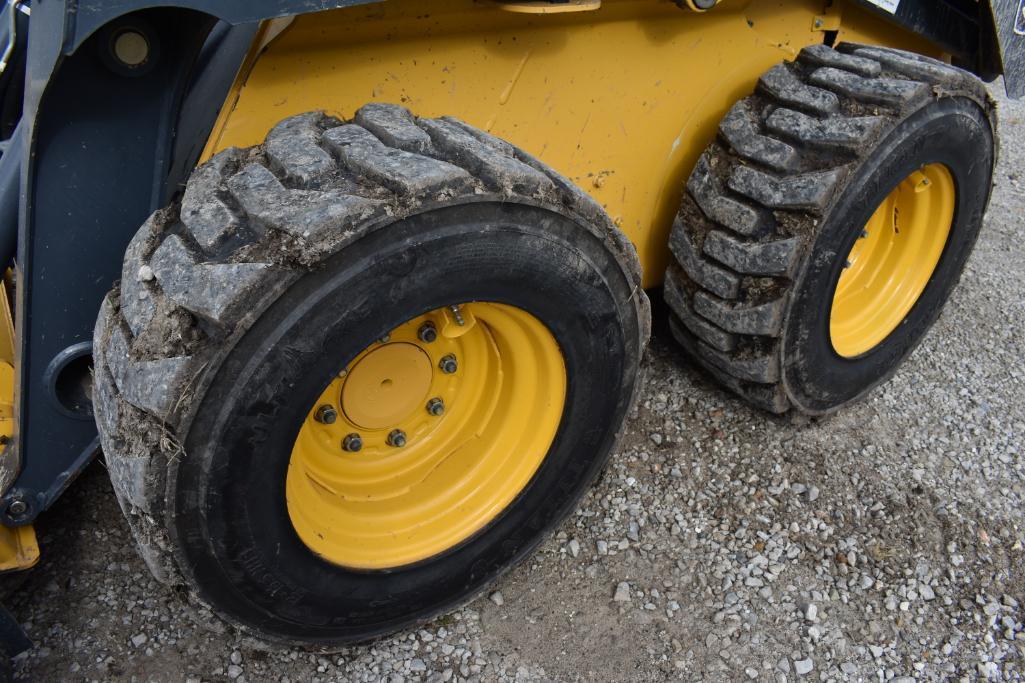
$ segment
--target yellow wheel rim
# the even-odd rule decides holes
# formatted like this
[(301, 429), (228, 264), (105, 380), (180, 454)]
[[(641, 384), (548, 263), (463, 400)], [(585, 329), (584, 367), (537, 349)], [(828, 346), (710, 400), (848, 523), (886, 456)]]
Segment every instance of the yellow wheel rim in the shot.
[(561, 352), (551, 332), (531, 314), (508, 305), (478, 302), (436, 310), (407, 322), (359, 354), (320, 396), (301, 427), (292, 452), (286, 483), (287, 506), (294, 529), (309, 548), (333, 564), (359, 569), (387, 569), (434, 557), (467, 539), (497, 517), (529, 483), (546, 456), (560, 424), (566, 395), (566, 368)]
[(830, 314), (830, 333), (833, 349), (843, 357), (856, 357), (870, 351), (892, 333), (904, 320), (926, 287), (941, 257), (951, 229), (956, 201), (955, 183), (948, 169), (940, 164), (931, 164), (911, 174), (899, 184), (877, 208), (848, 255), (845, 267), (837, 283)]

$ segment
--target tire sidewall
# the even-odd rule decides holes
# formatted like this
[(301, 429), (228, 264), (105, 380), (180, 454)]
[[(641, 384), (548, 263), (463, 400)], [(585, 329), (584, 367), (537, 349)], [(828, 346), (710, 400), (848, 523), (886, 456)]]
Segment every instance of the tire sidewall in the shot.
[[(217, 370), (197, 410), (184, 444), (187, 455), (171, 466), (168, 526), (178, 541), (179, 565), (192, 577), (205, 601), (231, 620), (281, 641), (332, 644), (362, 641), (422, 621), (473, 596), (529, 552), (566, 516), (603, 466), (625, 417), (636, 377), (640, 335), (630, 282), (611, 252), (591, 230), (562, 214), (527, 205), (480, 202), (425, 212), (379, 230), (350, 245), (285, 291), (239, 339)], [(403, 321), (444, 305), (475, 300), (509, 304), (527, 310), (546, 325), (558, 341), (567, 365), (567, 400), (560, 429), (541, 468), (516, 500), (485, 529), (444, 554), (408, 567), (376, 572), (347, 570), (320, 559), (295, 535), (285, 505), (285, 482), (292, 443), (308, 410), (327, 384), (358, 352)]]
[[(906, 118), (879, 141), (852, 175), (824, 219), (795, 290), (781, 344), (784, 388), (793, 403), (804, 413), (825, 414), (856, 400), (890, 377), (933, 325), (962, 272), (979, 233), (989, 197), (995, 157), (995, 140), (989, 117), (976, 101), (961, 96), (932, 100)], [(830, 339), (829, 318), (834, 292), (846, 258), (869, 218), (892, 189), (912, 172), (930, 163), (943, 163), (954, 177), (957, 199), (951, 231), (939, 261), (922, 294), (899, 326), (873, 349), (855, 358), (844, 358), (834, 350)]]

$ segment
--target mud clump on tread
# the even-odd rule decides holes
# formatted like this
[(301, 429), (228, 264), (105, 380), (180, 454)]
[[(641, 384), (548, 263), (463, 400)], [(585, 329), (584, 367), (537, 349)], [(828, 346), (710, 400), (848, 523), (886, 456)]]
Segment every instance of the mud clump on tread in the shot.
[(206, 335), (192, 314), (162, 299), (157, 303), (155, 315), (163, 318), (167, 321), (163, 327), (149, 326), (136, 338), (131, 350), (132, 358), (138, 360), (146, 360), (179, 356), (190, 356), (197, 352), (204, 340)]
[(108, 471), (120, 506), (139, 545), (141, 555), (156, 578), (164, 583), (181, 581), (170, 557), (166, 533), (161, 522), (164, 502), (148, 495), (150, 491), (162, 489), (164, 485), (167, 459), (182, 456), (181, 447), (163, 421), (122, 399), (112, 376), (107, 355), (111, 345), (105, 343), (119, 323), (120, 308), (116, 294), (110, 294), (102, 309), (97, 324), (93, 399), (103, 439), (103, 449)]

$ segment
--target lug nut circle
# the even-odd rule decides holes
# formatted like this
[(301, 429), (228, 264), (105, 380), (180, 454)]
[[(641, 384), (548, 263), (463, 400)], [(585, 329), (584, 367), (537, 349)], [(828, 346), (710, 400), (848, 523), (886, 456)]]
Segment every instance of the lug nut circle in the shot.
[[(309, 417), (323, 429), (337, 430), (334, 442), (341, 452), (371, 457), (395, 454), (413, 444), (421, 442), (436, 429), (443, 428), (442, 417), (448, 414), (457, 391), (460, 356), (476, 348), (476, 319), (459, 307), (447, 307), (406, 323), (379, 337), (338, 374), (331, 388), (324, 393)], [(442, 336), (442, 329), (454, 325), (460, 329), (454, 336)]]

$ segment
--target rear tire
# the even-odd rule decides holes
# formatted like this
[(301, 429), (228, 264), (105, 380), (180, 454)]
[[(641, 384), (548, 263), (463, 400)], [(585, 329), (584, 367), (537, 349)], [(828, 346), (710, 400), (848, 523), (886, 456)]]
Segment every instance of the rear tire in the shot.
[[(189, 587), (201, 602), (246, 632), (280, 642), (334, 646), (367, 640), (418, 623), (473, 597), (531, 551), (571, 511), (612, 451), (637, 388), (637, 370), (648, 332), (648, 310), (633, 249), (596, 204), (562, 178), (519, 150), (453, 119), (419, 120), (397, 106), (367, 105), (349, 125), (316, 113), (293, 117), (276, 126), (260, 149), (224, 151), (195, 172), (181, 202), (151, 217), (127, 250), (122, 282), (105, 300), (96, 329), (96, 412), (112, 482), (144, 556), (159, 579)], [(353, 566), (331, 559), (330, 547), (304, 542), (293, 523), (295, 490), (286, 488), (300, 426), (314, 424), (318, 399), (353, 359), (401, 325), (427, 313), (481, 300), (526, 311), (554, 336), (566, 367), (565, 400), (557, 430), (537, 470), (511, 502), (477, 531), (441, 551), (409, 563)], [(353, 450), (336, 440), (338, 459)]]
[[(665, 298), (671, 310), (671, 331), (695, 362), (748, 402), (774, 413), (826, 414), (860, 397), (892, 375), (933, 324), (959, 278), (979, 232), (988, 201), (995, 158), (995, 112), (981, 82), (971, 74), (937, 61), (898, 50), (847, 44), (834, 50), (821, 44), (804, 49), (796, 62), (777, 65), (762, 77), (755, 94), (738, 102), (721, 122), (718, 139), (704, 152), (691, 176), (670, 239), (674, 260), (666, 274)], [(935, 262), (929, 262), (910, 304), (886, 325), (879, 323), (871, 336), (840, 339), (830, 324), (842, 314), (833, 305), (838, 282), (869, 219), (902, 182), (926, 168), (947, 168), (956, 188), (956, 209), (950, 218), (925, 227), (940, 233)], [(884, 312), (900, 304), (881, 297), (876, 305)]]

